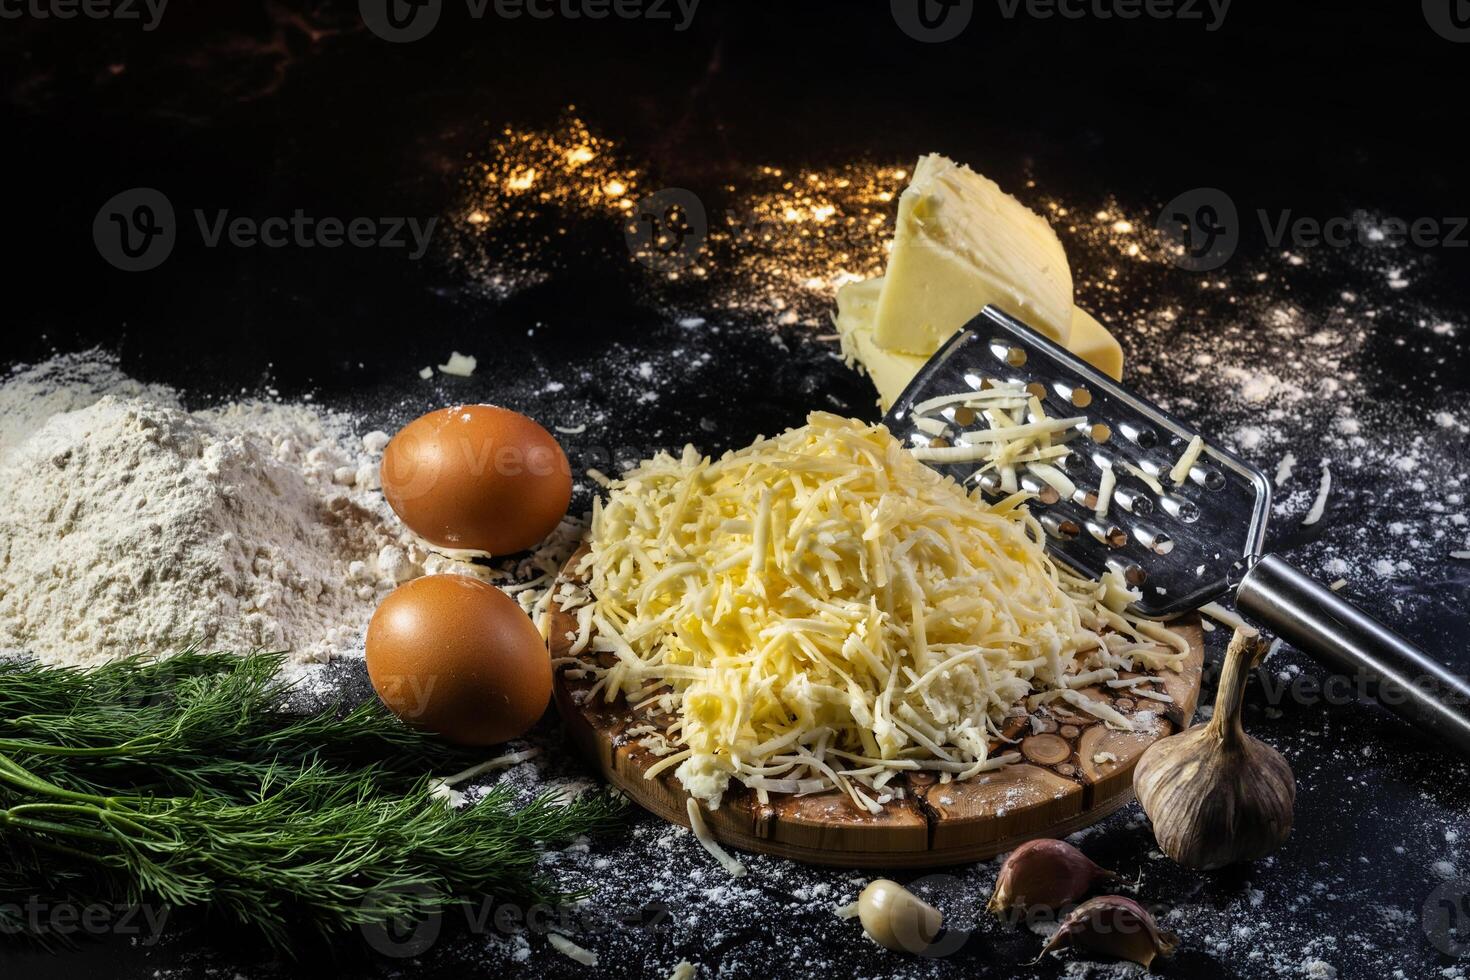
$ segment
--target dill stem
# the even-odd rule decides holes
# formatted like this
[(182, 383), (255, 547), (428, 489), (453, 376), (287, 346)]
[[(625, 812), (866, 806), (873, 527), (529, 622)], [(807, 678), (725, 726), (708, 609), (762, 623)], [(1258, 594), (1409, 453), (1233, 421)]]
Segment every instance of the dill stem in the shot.
[(80, 758), (125, 755), (137, 749), (157, 744), (158, 740), (153, 736), (108, 746), (83, 747), (59, 745), (23, 740), (0, 739), (0, 751), (9, 752), (22, 752), (30, 754)]
[(0, 779), (24, 790), (61, 799), (71, 800), (82, 804), (101, 805), (108, 803), (107, 798), (67, 790), (37, 776), (5, 755), (0, 754)]
[(34, 832), (56, 834), (101, 842), (111, 843), (115, 841), (114, 835), (70, 824), (35, 819), (22, 816), (15, 816), (12, 810), (0, 810), (0, 821), (7, 825)]

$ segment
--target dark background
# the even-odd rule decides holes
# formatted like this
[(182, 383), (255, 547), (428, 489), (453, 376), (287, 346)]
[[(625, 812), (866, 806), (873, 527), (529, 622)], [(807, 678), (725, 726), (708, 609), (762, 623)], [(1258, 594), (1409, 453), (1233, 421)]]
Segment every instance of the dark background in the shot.
[[(160, 343), (206, 371), (247, 379), (271, 360), (284, 384), (309, 376), (325, 384), (345, 355), (376, 368), (375, 350), (395, 365), (418, 342), (440, 353), (443, 335), (470, 328), (478, 311), (456, 300), (457, 281), (379, 250), (206, 250), (185, 234), (168, 264), (148, 275), (123, 274), (99, 259), (88, 232), (97, 209), (114, 193), (137, 185), (161, 188), (180, 210), (227, 207), (240, 214), (437, 214), (454, 190), (464, 162), (506, 123), (546, 124), (568, 105), (648, 159), (669, 184), (714, 189), (737, 160), (816, 164), (867, 155), (903, 159), (935, 147), (1012, 187), (1032, 167), (1053, 187), (1104, 188), (1130, 199), (1162, 202), (1191, 187), (1220, 186), (1242, 205), (1326, 217), (1360, 206), (1408, 216), (1470, 213), (1462, 150), (1468, 49), (1432, 32), (1417, 4), (1235, 3), (1216, 32), (1197, 21), (1004, 18), (983, 1), (959, 40), (925, 45), (907, 37), (881, 2), (704, 1), (687, 32), (647, 20), (469, 20), (462, 4), (448, 3), (439, 28), (419, 43), (388, 45), (365, 31), (353, 3), (304, 6), (229, 0), (187, 5), (175, 1), (155, 31), (112, 21), (3, 21), (3, 112), (12, 237), (5, 262), (13, 356), (36, 356), (58, 335), (116, 344), (128, 359)], [(619, 287), (579, 289), (584, 310), (602, 313)], [(1243, 247), (1265, 247), (1253, 225)]]
[[(648, 164), (653, 181), (718, 196), (754, 163), (814, 166), (942, 151), (1015, 188), (1026, 178), (1087, 199), (1104, 192), (1147, 210), (1192, 187), (1223, 187), (1242, 207), (1326, 217), (1364, 208), (1406, 217), (1470, 215), (1462, 149), (1470, 48), (1437, 35), (1418, 4), (1235, 3), (1217, 32), (1198, 21), (1005, 18), (983, 2), (959, 40), (924, 45), (899, 30), (886, 2), (702, 2), (687, 32), (649, 21), (471, 20), (452, 2), (429, 39), (393, 46), (365, 31), (354, 4), (292, 5), (226, 0), (188, 5), (175, 0), (155, 32), (127, 22), (25, 18), (0, 20), (0, 117), (5, 135), (4, 364), (96, 344), (118, 353), (129, 372), (215, 394), (271, 384), (288, 396), (310, 390), (326, 401), (375, 406), (385, 424), (425, 409), (403, 383), (406, 366), (439, 363), (450, 348), (477, 349), (500, 365), (476, 381), (563, 364), (594, 363), (610, 345), (632, 343), (657, 320), (605, 230), (575, 231), (545, 284), (493, 301), (437, 253), (415, 263), (382, 249), (204, 249), (187, 227), (169, 261), (148, 273), (121, 273), (98, 256), (90, 230), (99, 206), (117, 192), (140, 185), (163, 189), (178, 210), (228, 208), (238, 214), (444, 215), (459, 197), (466, 167), (506, 125), (551, 126), (568, 107)], [(1429, 875), (1384, 874), (1377, 837), (1470, 810), (1465, 770), (1372, 709), (1299, 707), (1252, 726), (1291, 757), (1305, 792), (1295, 843), (1262, 886), (1285, 895), (1282, 929), (1343, 936), (1362, 903), (1336, 897), (1375, 890), (1415, 913), (1433, 885)], [(765, 341), (732, 334), (715, 349), (724, 360), (684, 385), (679, 409), (627, 405), (607, 393), (623, 444), (677, 443), (700, 436), (695, 419), (719, 418), (714, 449), (799, 421), (816, 387), (852, 413), (874, 415), (864, 383), (819, 353), (777, 360)], [(147, 953), (116, 939), (51, 959), (0, 946), (19, 976), (193, 974), (193, 948), (221, 947), (207, 965), (227, 971), (258, 956), (215, 931)], [(1406, 630), (1446, 659), (1465, 653), (1466, 574), (1449, 567), (1427, 575)], [(757, 967), (730, 966), (729, 975), (801, 970), (803, 942), (830, 945), (826, 922), (750, 931)], [(1455, 966), (1414, 928), (1402, 950), (1331, 956), (1342, 976), (1379, 976), (1399, 965), (1412, 977)], [(1420, 296), (1446, 310), (1470, 307), (1466, 249), (1441, 249)], [(1272, 967), (1191, 951), (1169, 974), (1272, 976)], [(1388, 762), (1349, 772), (1338, 757), (1321, 764), (1312, 736), (1323, 732)], [(1151, 864), (1163, 894), (1230, 894), (1240, 880), (1212, 884)], [(1030, 958), (1035, 945), (1016, 943), (955, 961), (970, 976)], [(1104, 848), (1141, 862), (1150, 845), (1146, 831), (1113, 820)], [(890, 974), (915, 966), (856, 948), (840, 969)], [(1379, 364), (1392, 388), (1415, 380), (1413, 359), (1390, 355)], [(1465, 347), (1446, 341), (1444, 377), (1465, 390)], [(1273, 251), (1249, 222), (1240, 247), (1247, 259)], [(400, 969), (342, 951), (350, 972)], [(1332, 894), (1298, 900), (1322, 876), (1338, 883)], [(635, 958), (603, 966), (634, 976), (651, 969)], [(1382, 349), (1392, 355), (1396, 324), (1382, 324)], [(463, 973), (444, 960), (417, 975)], [(1322, 300), (1353, 282), (1321, 282)]]

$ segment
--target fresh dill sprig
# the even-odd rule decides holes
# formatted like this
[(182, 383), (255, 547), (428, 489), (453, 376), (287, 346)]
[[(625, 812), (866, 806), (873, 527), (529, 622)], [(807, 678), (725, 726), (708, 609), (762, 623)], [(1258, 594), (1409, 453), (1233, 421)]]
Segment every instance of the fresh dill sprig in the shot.
[(12, 664), (0, 668), (0, 856), (6, 861), (5, 890), (46, 891), (62, 881), (116, 901), (204, 907), (257, 930), (273, 944), (287, 949), (296, 922), (326, 935), (359, 926), (420, 919), (458, 901), (493, 895), (554, 904), (576, 897), (561, 890), (540, 871), (541, 852), (616, 825), (623, 805), (605, 793), (569, 802), (543, 797), (517, 807), (511, 791), (495, 788), (473, 806), (455, 811), (431, 794), (428, 773), (454, 771), (466, 754), (401, 725), (376, 703), (346, 711), (301, 717), (282, 710), (277, 656), (188, 653), (164, 660), (111, 665), (90, 671)]
[[(472, 757), (467, 752), (426, 738), (403, 725), (375, 701), (347, 710), (304, 714), (284, 708), (289, 685), (279, 679), (283, 658), (276, 654), (237, 655), (189, 651), (158, 660), (131, 659), (88, 669), (16, 663), (0, 664), (0, 749), (63, 786), (87, 789), (87, 779), (176, 792), (246, 790), (282, 764), (304, 765), (325, 755), (341, 763), (375, 764), (383, 768), (382, 778), (407, 786), (431, 765), (456, 766)], [(70, 764), (83, 758), (91, 763), (84, 768)], [(96, 687), (88, 688), (87, 677), (96, 677)]]

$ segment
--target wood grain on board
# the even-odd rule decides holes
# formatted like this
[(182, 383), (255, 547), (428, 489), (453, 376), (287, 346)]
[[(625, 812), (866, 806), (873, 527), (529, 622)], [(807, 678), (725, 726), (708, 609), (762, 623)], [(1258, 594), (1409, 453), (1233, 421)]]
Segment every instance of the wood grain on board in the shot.
[[(817, 864), (865, 868), (931, 867), (987, 859), (1031, 838), (1063, 836), (1096, 822), (1132, 800), (1132, 772), (1139, 756), (1153, 741), (1187, 727), (1197, 705), (1203, 668), (1203, 634), (1196, 615), (1170, 625), (1189, 641), (1190, 650), (1181, 672), (1167, 671), (1137, 687), (1171, 696), (1172, 703), (1149, 698), (1133, 689), (1087, 688), (1082, 692), (1130, 716), (1152, 713), (1155, 727), (1147, 733), (1117, 731), (1055, 702), (1037, 724), (1008, 730), (1025, 761), (963, 781), (940, 782), (933, 773), (902, 774), (888, 785), (906, 790), (876, 815), (856, 806), (840, 790), (802, 796), (773, 796), (762, 805), (753, 793), (733, 782), (719, 809), (703, 814), (712, 834), (725, 845)], [(593, 681), (572, 668), (555, 670), (554, 695), (570, 739), (610, 782), (646, 809), (671, 822), (687, 826), (687, 796), (670, 769), (645, 778), (659, 758), (625, 733), (632, 726), (649, 723), (621, 701), (588, 696)], [(577, 621), (553, 600), (548, 645), (553, 659), (567, 658)], [(583, 551), (567, 562), (574, 569)]]

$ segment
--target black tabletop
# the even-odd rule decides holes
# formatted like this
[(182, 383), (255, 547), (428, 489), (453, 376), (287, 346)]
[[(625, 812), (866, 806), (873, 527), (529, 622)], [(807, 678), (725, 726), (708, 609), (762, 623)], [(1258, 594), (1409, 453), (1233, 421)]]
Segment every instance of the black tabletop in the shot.
[[(5, 7), (0, 73), (9, 193), (4, 362), (101, 345), (135, 376), (180, 386), (200, 401), (242, 393), (312, 398), (387, 429), (445, 401), (495, 400), (559, 427), (575, 467), (611, 468), (686, 442), (717, 452), (795, 424), (814, 408), (877, 419), (871, 387), (839, 361), (828, 317), (836, 284), (879, 271), (895, 194), (920, 153), (941, 151), (991, 176), (1053, 221), (1072, 263), (1078, 299), (1123, 340), (1128, 382), (1278, 477), (1269, 545), (1464, 671), (1470, 584), (1467, 470), (1470, 210), (1459, 146), (1470, 51), (1453, 2), (1388, 5), (1074, 2), (916, 3), (587, 2), (394, 5), (252, 3), (77, 8), (39, 2)], [(1158, 973), (1177, 976), (1463, 977), (1470, 939), (1469, 769), (1425, 738), (1338, 687), (1304, 653), (1274, 650), (1247, 693), (1246, 726), (1292, 762), (1299, 787), (1294, 836), (1273, 858), (1220, 874), (1190, 874), (1160, 857), (1139, 808), (1128, 807), (1077, 838), (1093, 858), (1124, 873), (1184, 945)], [(1044, 930), (981, 921), (995, 862), (909, 878), (963, 931), (945, 957), (908, 958), (878, 949), (833, 914), (869, 876), (753, 857), (748, 878), (728, 880), (683, 831), (639, 815), (627, 831), (547, 858), (569, 883), (598, 890), (558, 926), (600, 956), (595, 972), (548, 947), (545, 929), (477, 914), (445, 917), (418, 946), (353, 935), (282, 960), (220, 923), (178, 919), (162, 931), (114, 915), (73, 951), (43, 952), (0, 938), (5, 976), (274, 976), (325, 970), (380, 976), (664, 976), (683, 958), (709, 976), (1115, 976), (1126, 967), (1036, 957)], [(1153, 226), (1178, 212), (1221, 231), (1207, 268), (1170, 261)], [(543, 761), (512, 773), (526, 788), (589, 779), (548, 718), (533, 736)], [(646, 200), (694, 202), (705, 217), (650, 257), (637, 216)], [(472, 378), (418, 375), (456, 350), (479, 358)], [(1327, 470), (1332, 477), (1323, 519), (1303, 525)], [(361, 665), (331, 668), (343, 688), (362, 693)], [(1215, 665), (1225, 632), (1209, 637)]]

